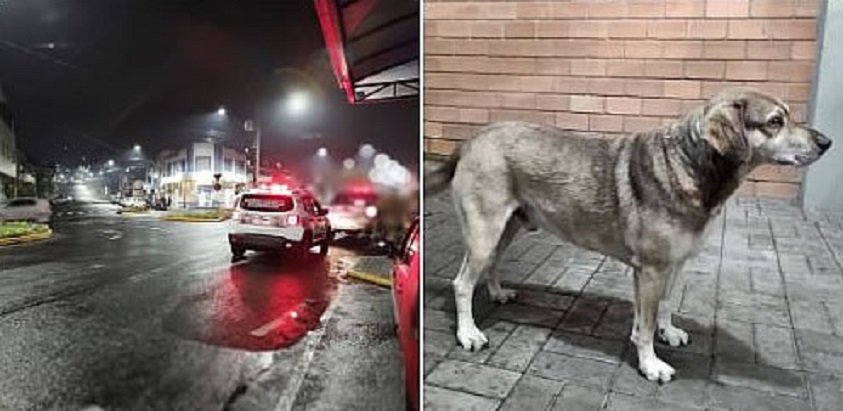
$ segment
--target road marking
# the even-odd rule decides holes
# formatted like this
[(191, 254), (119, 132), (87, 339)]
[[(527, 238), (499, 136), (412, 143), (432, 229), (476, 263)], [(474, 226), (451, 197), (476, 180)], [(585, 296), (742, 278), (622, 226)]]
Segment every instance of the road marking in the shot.
[(257, 337), (264, 337), (270, 333), (270, 332), (279, 327), (283, 324), (285, 320), (285, 316), (282, 316), (250, 332), (250, 335)]
[(113, 230), (108, 229), (104, 230), (99, 230), (102, 234), (106, 235), (108, 239), (112, 241), (115, 240), (122, 238), (123, 234), (122, 232), (118, 230)]

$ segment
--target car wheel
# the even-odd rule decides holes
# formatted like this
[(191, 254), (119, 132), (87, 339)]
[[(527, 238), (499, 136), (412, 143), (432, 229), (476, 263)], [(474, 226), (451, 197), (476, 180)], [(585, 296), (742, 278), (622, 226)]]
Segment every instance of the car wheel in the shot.
[(246, 249), (241, 246), (239, 246), (231, 245), (231, 252), (234, 257), (239, 259), (244, 257), (246, 250)]

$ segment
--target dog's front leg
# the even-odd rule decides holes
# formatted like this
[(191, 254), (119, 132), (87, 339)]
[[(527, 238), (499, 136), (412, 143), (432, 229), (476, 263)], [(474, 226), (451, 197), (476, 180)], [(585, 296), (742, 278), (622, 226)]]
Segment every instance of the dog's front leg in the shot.
[(667, 270), (645, 265), (635, 271), (635, 315), (634, 328), (631, 335), (631, 339), (637, 348), (639, 364), (639, 370), (651, 381), (666, 382), (670, 381), (675, 372), (673, 368), (656, 356), (653, 343), (655, 332), (656, 322), (660, 301), (664, 295), (669, 273)]
[(689, 335), (683, 330), (673, 325), (672, 320), (672, 314), (676, 311), (677, 307), (672, 297), (674, 290), (674, 286), (681, 272), (683, 264), (679, 263), (675, 268), (670, 271), (667, 281), (666, 292), (659, 306), (658, 315), (658, 335), (662, 341), (674, 347), (685, 345), (689, 344)]

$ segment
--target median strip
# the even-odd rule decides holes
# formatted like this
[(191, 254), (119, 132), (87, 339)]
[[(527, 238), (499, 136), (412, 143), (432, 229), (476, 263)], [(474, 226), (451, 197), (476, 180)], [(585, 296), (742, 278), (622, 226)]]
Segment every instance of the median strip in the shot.
[(53, 233), (51, 229), (46, 224), (35, 224), (24, 222), (9, 222), (5, 223), (0, 223), (0, 246), (15, 245), (28, 243), (47, 239), (51, 237)]
[(179, 211), (171, 212), (159, 218), (164, 221), (187, 222), (220, 222), (228, 219), (231, 215), (231, 210), (223, 209), (213, 209), (209, 210), (193, 210)]

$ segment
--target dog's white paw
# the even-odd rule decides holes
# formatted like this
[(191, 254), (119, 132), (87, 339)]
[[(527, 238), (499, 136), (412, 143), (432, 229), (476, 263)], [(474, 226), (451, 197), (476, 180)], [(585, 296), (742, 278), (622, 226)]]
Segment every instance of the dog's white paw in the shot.
[(660, 326), (658, 332), (660, 340), (668, 344), (673, 347), (677, 347), (689, 344), (689, 335), (683, 330), (672, 325), (668, 325), (664, 327)]
[(457, 339), (464, 349), (470, 351), (478, 351), (488, 344), (488, 338), (474, 325), (458, 328), (457, 335)]
[(648, 380), (662, 383), (666, 383), (670, 381), (675, 373), (675, 369), (657, 357), (653, 356), (648, 361), (640, 361), (639, 368), (642, 373)]
[(505, 304), (515, 300), (517, 296), (517, 291), (510, 289), (505, 289), (501, 288), (496, 292), (490, 292), (490, 296), (492, 300), (500, 304)]

